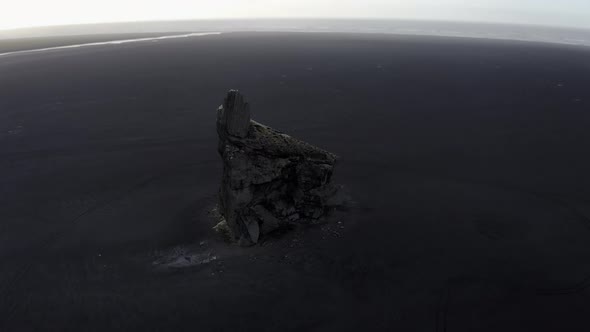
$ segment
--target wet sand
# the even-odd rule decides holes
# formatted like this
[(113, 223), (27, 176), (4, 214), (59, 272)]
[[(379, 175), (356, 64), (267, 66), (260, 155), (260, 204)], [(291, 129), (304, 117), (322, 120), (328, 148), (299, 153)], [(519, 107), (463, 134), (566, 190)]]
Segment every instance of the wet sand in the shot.
[[(590, 158), (587, 152), (590, 141), (590, 49), (580, 47), (504, 41), (376, 35), (271, 33), (231, 33), (215, 36), (84, 48), (0, 58), (0, 310), (1, 331), (131, 331), (252, 331), (587, 331), (590, 327)], [(216, 151), (215, 110), (230, 87), (240, 89), (251, 101), (254, 119), (340, 155), (335, 180), (345, 186), (357, 203), (348, 211), (338, 213), (326, 224), (271, 239), (249, 250), (229, 246), (211, 231), (214, 221), (208, 214), (215, 202), (222, 165)]]

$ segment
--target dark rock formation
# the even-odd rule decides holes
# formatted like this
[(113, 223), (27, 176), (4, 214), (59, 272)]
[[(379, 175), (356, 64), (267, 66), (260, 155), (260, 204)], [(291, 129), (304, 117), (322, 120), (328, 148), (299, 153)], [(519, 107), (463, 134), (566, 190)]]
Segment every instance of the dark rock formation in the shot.
[(238, 91), (232, 90), (228, 94), (222, 106), (218, 108), (217, 127), (219, 138), (218, 149), (223, 161), (223, 174), (219, 196), (219, 212), (233, 239), (243, 246), (255, 244), (263, 236), (282, 227), (294, 224), (307, 224), (316, 222), (326, 215), (331, 206), (331, 199), (338, 189), (330, 182), (337, 156), (251, 120), (249, 106)]

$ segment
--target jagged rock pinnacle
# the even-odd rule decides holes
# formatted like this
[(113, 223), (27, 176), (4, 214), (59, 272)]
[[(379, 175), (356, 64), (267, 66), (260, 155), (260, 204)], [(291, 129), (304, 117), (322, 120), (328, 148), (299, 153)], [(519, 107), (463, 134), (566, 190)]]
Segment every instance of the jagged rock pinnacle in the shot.
[(330, 209), (329, 202), (338, 189), (331, 181), (333, 170), (337, 157), (333, 154), (318, 148), (251, 120), (249, 106), (238, 91), (231, 90), (218, 110), (217, 125), (219, 140), (218, 148), (223, 162), (223, 173), (219, 195), (219, 212), (230, 231), (233, 240), (244, 246), (255, 244), (262, 237), (278, 229), (289, 225), (314, 223), (325, 216)]
[(233, 136), (242, 138), (247, 136), (250, 125), (250, 115), (249, 104), (244, 102), (242, 95), (236, 90), (230, 90), (222, 105), (220, 107), (218, 111), (218, 123), (225, 128), (227, 134)]

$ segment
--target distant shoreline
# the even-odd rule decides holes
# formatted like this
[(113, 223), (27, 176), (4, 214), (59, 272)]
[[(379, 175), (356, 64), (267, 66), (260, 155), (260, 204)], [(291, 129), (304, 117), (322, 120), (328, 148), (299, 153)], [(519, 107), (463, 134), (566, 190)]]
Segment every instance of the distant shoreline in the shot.
[(219, 32), (202, 32), (200, 33), (191, 33), (171, 35), (125, 39), (119, 39), (91, 42), (76, 44), (70, 44), (28, 49), (18, 50), (0, 53), (0, 57), (10, 56), (14, 55), (36, 53), (76, 48), (109, 45), (114, 45), (150, 41), (156, 41), (168, 39), (187, 38), (200, 36), (215, 35), (222, 34)]
[(24, 55), (38, 53), (90, 47), (116, 45), (132, 43), (148, 42), (205, 36), (212, 36), (224, 34), (242, 34), (246, 37), (261, 34), (332, 34), (346, 36), (362, 35), (367, 36), (376, 36), (396, 38), (414, 38), (425, 39), (432, 38), (432, 41), (473, 40), (471, 41), (488, 42), (524, 43), (543, 45), (550, 47), (569, 47), (586, 49), (590, 46), (590, 42), (583, 44), (537, 40), (529, 40), (488, 36), (469, 36), (453, 35), (408, 33), (360, 32), (355, 33), (351, 32), (300, 31), (237, 31), (215, 32), (203, 32), (161, 33), (129, 33), (63, 36), (28, 38), (4, 40), (0, 39), (0, 60), (17, 55)]
[(78, 39), (77, 44), (89, 42), (103, 42), (105, 36), (122, 35), (128, 36), (120, 38), (134, 38), (138, 35), (142, 37), (156, 37), (197, 32), (219, 32), (224, 33), (245, 32), (342, 33), (380, 34), (419, 36), (450, 37), (505, 40), (548, 43), (566, 45), (590, 46), (590, 33), (588, 29), (526, 25), (437, 21), (341, 19), (337, 20), (307, 19), (286, 19), (240, 20), (230, 20), (164, 21), (154, 22), (117, 23), (43, 27), (9, 30), (0, 30), (0, 53), (24, 50), (19, 44), (25, 44), (33, 39), (52, 38), (58, 44), (52, 45), (43, 41), (38, 48), (64, 46), (63, 39)]

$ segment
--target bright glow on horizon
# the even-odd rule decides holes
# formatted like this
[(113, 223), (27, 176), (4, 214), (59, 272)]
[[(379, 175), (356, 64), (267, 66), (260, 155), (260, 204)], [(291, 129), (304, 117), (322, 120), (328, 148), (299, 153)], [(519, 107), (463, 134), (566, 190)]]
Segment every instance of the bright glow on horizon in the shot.
[(40, 26), (140, 21), (197, 19), (238, 18), (378, 18), (451, 20), (583, 27), (590, 28), (590, 1), (586, 0), (457, 0), (212, 0), (33, 0), (0, 0), (0, 29), (9, 29)]

